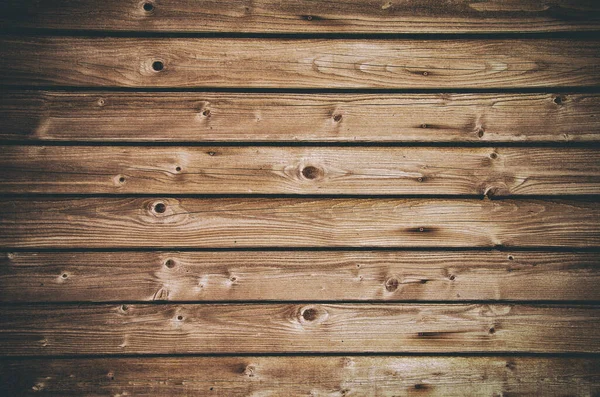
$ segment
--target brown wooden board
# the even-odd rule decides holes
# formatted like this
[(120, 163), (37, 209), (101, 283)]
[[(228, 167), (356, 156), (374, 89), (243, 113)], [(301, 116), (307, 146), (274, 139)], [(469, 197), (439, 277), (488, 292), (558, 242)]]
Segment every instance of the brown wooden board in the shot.
[(0, 84), (37, 86), (144, 87), (299, 88), (326, 88), (470, 89), (562, 87), (600, 86), (598, 67), (600, 62), (599, 41), (590, 39), (468, 39), (434, 40), (400, 39), (381, 40), (353, 39), (197, 38), (116, 38), (3, 36), (0, 41), (4, 53), (0, 60)]
[(45, 359), (0, 361), (0, 390), (7, 395), (63, 396), (74, 395), (99, 396), (114, 395), (157, 396), (203, 395), (224, 396), (273, 395), (354, 396), (428, 396), (503, 395), (520, 396), (543, 395), (567, 395), (590, 396), (599, 394), (600, 361), (596, 358), (517, 357), (374, 357), (354, 356), (332, 357), (184, 357), (128, 358)]
[(153, 147), (37, 146), (0, 146), (0, 193), (58, 193), (233, 194), (282, 194), (429, 195), (478, 195), (499, 196), (522, 195), (567, 195), (600, 194), (600, 149), (530, 148), (381, 148), (331, 147)]
[(135, 301), (257, 301), (261, 300), (300, 301), (318, 300), (323, 301), (349, 300), (364, 301), (459, 301), (463, 300), (576, 301), (600, 301), (600, 256), (596, 253), (569, 252), (387, 251), (294, 251), (127, 252), (113, 251), (109, 252), (16, 252), (0, 254), (0, 302), (68, 302), (85, 301), (102, 302)]
[(272, 247), (484, 247), (596, 247), (600, 245), (600, 209), (594, 201), (568, 200), (540, 200), (420, 199), (240, 198), (135, 197), (131, 198), (26, 198), (0, 198), (0, 248), (146, 248), (191, 247), (199, 248)]
[(600, 311), (594, 306), (499, 304), (311, 304), (264, 304), (190, 304), (36, 305), (0, 306), (0, 354), (8, 356), (23, 355), (163, 354), (224, 353), (344, 352), (449, 353), (473, 352), (600, 353)]
[(89, 0), (60, 1), (56, 0), (6, 0), (0, 7), (0, 27), (73, 30), (77, 29), (102, 31), (181, 32), (329, 33), (470, 33), (493, 32), (552, 32), (598, 30), (600, 26), (600, 6), (593, 0), (554, 0), (550, 1), (530, 0), (489, 0), (485, 1), (465, 0), (446, 2), (422, 0), (373, 0), (315, 1), (306, 0), (292, 1), (261, 0), (203, 1), (182, 0), (172, 1), (106, 0), (100, 3)]
[(411, 142), (561, 142), (600, 140), (600, 95), (596, 94), (388, 94), (322, 94), (199, 92), (95, 92), (6, 90), (0, 98), (0, 138), (8, 140), (138, 142)]

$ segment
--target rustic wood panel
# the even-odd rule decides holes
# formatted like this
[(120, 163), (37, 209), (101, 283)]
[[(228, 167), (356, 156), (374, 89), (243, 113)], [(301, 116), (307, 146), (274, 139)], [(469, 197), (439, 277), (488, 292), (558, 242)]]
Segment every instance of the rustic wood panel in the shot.
[(89, 0), (59, 1), (54, 0), (6, 0), (0, 6), (0, 28), (67, 29), (160, 32), (232, 32), (289, 33), (463, 33), (502, 32), (551, 32), (596, 30), (600, 28), (600, 6), (594, 0), (555, 0), (551, 1), (529, 0), (488, 0), (484, 1), (466, 0), (441, 3), (421, 0), (397, 1), (355, 0), (316, 2), (307, 0), (293, 1), (260, 0), (256, 1), (235, 0), (225, 2), (184, 0), (164, 2), (153, 0), (146, 1), (132, 0), (104, 0), (101, 6), (96, 2)]
[(598, 67), (600, 62), (599, 41), (558, 39), (426, 40), (405, 39), (385, 40), (345, 39), (320, 39), (306, 40), (285, 39), (163, 38), (88, 38), (66, 37), (15, 37), (0, 38), (0, 47), (4, 48), (4, 55), (0, 60), (0, 84), (43, 86), (75, 86), (176, 87), (321, 88), (392, 88), (423, 89), (600, 86)]
[(251, 251), (219, 252), (17, 252), (0, 254), (0, 302), (86, 301), (104, 302), (113, 301), (142, 301), (165, 300), (174, 301), (333, 300), (446, 300), (450, 301), (471, 300), (600, 300), (600, 256), (596, 253), (532, 252), (493, 252), (381, 251), (255, 252)]
[(405, 199), (249, 198), (42, 198), (0, 198), (0, 247), (44, 248), (205, 247), (325, 247), (329, 246), (452, 247), (534, 246), (577, 247), (599, 246), (600, 242), (600, 209), (595, 202), (566, 200)]
[(0, 390), (9, 395), (65, 396), (70, 395), (102, 396), (109, 395), (163, 396), (196, 395), (237, 396), (260, 395), (367, 396), (451, 396), (480, 395), (501, 396), (560, 395), (591, 396), (600, 393), (600, 359), (594, 358), (517, 357), (366, 357), (360, 356), (322, 357), (194, 357), (61, 359), (53, 360), (41, 359), (0, 361)]
[(8, 355), (134, 354), (308, 352), (552, 352), (600, 352), (600, 312), (596, 306), (463, 304), (198, 304), (36, 305), (0, 306), (0, 354)]
[(428, 194), (505, 196), (516, 195), (561, 195), (600, 194), (600, 149), (534, 148), (413, 148), (295, 147), (186, 147), (0, 146), (0, 169), (0, 193), (77, 193), (228, 194), (260, 193), (269, 194), (398, 194), (411, 195)]
[(8, 140), (79, 141), (139, 141), (190, 142), (217, 141), (240, 142), (262, 141), (397, 142), (511, 142), (516, 141), (541, 142), (600, 141), (600, 94), (348, 94), (310, 94), (193, 93), (163, 92), (159, 93), (31, 91), (6, 90), (0, 98), (0, 138)]

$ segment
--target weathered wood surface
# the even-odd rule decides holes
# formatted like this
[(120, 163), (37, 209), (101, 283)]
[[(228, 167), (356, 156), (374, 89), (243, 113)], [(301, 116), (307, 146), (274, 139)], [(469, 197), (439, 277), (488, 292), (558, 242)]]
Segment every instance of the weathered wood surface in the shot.
[(153, 301), (250, 301), (267, 300), (307, 301), (364, 300), (407, 301), (515, 300), (588, 301), (600, 300), (600, 258), (598, 253), (545, 252), (409, 251), (309, 251), (161, 252), (17, 252), (0, 254), (0, 302)]
[(29, 198), (0, 198), (0, 248), (114, 248), (138, 247), (157, 248), (194, 247), (198, 248), (243, 247), (487, 247), (501, 246), (514, 247), (587, 247), (600, 245), (600, 209), (594, 201), (560, 200), (403, 199), (260, 198), (162, 198), (146, 197), (124, 198)]
[(224, 2), (220, 1), (196, 1), (186, 0), (172, 1), (104, 0), (101, 5), (91, 0), (60, 1), (55, 0), (6, 0), (0, 7), (0, 27), (73, 30), (179, 32), (250, 32), (273, 33), (444, 33), (519, 32), (552, 32), (597, 30), (600, 26), (600, 6), (593, 0), (554, 0), (550, 1), (532, 0), (464, 0), (448, 2), (434, 2), (426, 0), (381, 1), (377, 0), (313, 1), (308, 0), (292, 1), (260, 0), (256, 1), (236, 0)]
[(474, 352), (527, 352), (531, 353), (600, 352), (600, 312), (596, 306), (479, 304), (307, 304), (169, 304), (21, 305), (0, 307), (0, 354), (8, 356), (21, 355), (161, 354), (194, 353), (374, 352), (449, 353)]
[(0, 169), (0, 193), (66, 193), (237, 194), (257, 193), (268, 194), (341, 194), (380, 195), (391, 194), (414, 195), (480, 195), (499, 196), (522, 195), (567, 195), (600, 194), (600, 149), (536, 148), (380, 148), (330, 147), (126, 147), (62, 146), (0, 146)]
[(66, 396), (70, 395), (107, 396), (127, 395), (146, 396), (212, 395), (219, 396), (277, 395), (298, 396), (302, 395), (325, 396), (464, 396), (468, 395), (511, 396), (551, 395), (590, 396), (599, 394), (600, 360), (596, 358), (518, 357), (373, 357), (355, 356), (333, 357), (176, 357), (144, 358), (111, 358), (10, 360), (0, 361), (0, 390), (7, 395)]
[(600, 95), (596, 94), (321, 94), (216, 93), (144, 92), (83, 92), (6, 90), (0, 98), (0, 139), (12, 140), (146, 142), (251, 142), (255, 141), (382, 142), (542, 142), (600, 141)]
[(0, 84), (42, 86), (206, 87), (283, 88), (383, 88), (428, 89), (600, 86), (598, 67), (600, 63), (599, 41), (588, 39), (488, 39), (432, 40), (398, 39), (389, 40), (337, 39), (175, 38), (102, 38), (5, 36), (0, 39), (4, 54), (0, 61)]

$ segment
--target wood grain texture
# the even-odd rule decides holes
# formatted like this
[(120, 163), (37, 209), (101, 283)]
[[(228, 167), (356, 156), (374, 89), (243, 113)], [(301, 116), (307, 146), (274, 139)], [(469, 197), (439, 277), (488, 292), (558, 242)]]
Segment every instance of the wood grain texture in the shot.
[(318, 1), (235, 0), (226, 2), (181, 0), (165, 2), (152, 0), (146, 2), (137, 0), (104, 0), (101, 6), (96, 2), (89, 0), (60, 1), (56, 0), (9, 0), (1, 2), (0, 27), (48, 29), (174, 32), (258, 32), (281, 33), (454, 33), (507, 32), (548, 32), (597, 30), (600, 26), (600, 6), (594, 0), (553, 0), (549, 1), (533, 0), (488, 0), (484, 1), (466, 0), (447, 2), (436, 2), (427, 0), (391, 1), (370, 0)]
[(354, 39), (308, 39), (204, 38), (100, 38), (7, 36), (0, 39), (4, 54), (0, 61), (0, 84), (40, 86), (84, 86), (163, 87), (332, 88), (392, 88), (415, 89), (571, 87), (580, 86), (599, 86), (600, 42), (595, 40), (557, 39), (422, 40), (410, 39), (378, 40)]
[(600, 140), (600, 94), (435, 94), (304, 94), (198, 93), (164, 92), (159, 93), (31, 91), (6, 90), (0, 98), (0, 139), (11, 140), (136, 142), (252, 142), (256, 141), (287, 142), (309, 141), (330, 142), (559, 142)]
[(68, 396), (75, 395), (98, 396), (132, 395), (139, 396), (177, 396), (186, 395), (205, 396), (271, 396), (276, 395), (299, 396), (403, 396), (464, 396), (468, 395), (511, 396), (551, 395), (592, 396), (600, 393), (600, 360), (594, 358), (516, 357), (372, 357), (356, 356), (334, 357), (244, 357), (111, 358), (10, 360), (0, 362), (0, 389), (5, 395)]
[(588, 301), (600, 300), (600, 258), (598, 253), (466, 251), (462, 252), (410, 251), (336, 251), (298, 252), (272, 251), (262, 252), (246, 251), (224, 252), (114, 252), (17, 252), (0, 254), (0, 302), (60, 302), (91, 301), (96, 302), (139, 301), (229, 301), (279, 300), (296, 301), (375, 300), (388, 301), (533, 300), (565, 300)]
[(477, 195), (500, 196), (523, 195), (567, 195), (600, 194), (600, 149), (538, 148), (380, 148), (330, 147), (141, 147), (47, 146), (0, 146), (0, 169), (0, 193), (83, 193), (87, 194), (116, 193), (173, 194), (348, 194), (371, 195), (399, 194), (406, 195)]
[(8, 356), (21, 355), (61, 355), (218, 353), (349, 352), (409, 352), (414, 353), (437, 352), (457, 353), (466, 352), (542, 352), (551, 353), (600, 352), (600, 312), (596, 306), (477, 304), (307, 304), (178, 304), (56, 305), (24, 305), (0, 307), (0, 354)]
[(231, 247), (366, 247), (490, 247), (499, 246), (516, 247), (587, 247), (600, 245), (600, 210), (596, 202), (575, 200), (523, 200), (421, 199), (238, 198), (158, 198), (148, 197), (126, 198), (36, 198), (0, 198), (0, 248), (117, 248), (136, 247), (159, 248), (189, 247), (204, 248)]

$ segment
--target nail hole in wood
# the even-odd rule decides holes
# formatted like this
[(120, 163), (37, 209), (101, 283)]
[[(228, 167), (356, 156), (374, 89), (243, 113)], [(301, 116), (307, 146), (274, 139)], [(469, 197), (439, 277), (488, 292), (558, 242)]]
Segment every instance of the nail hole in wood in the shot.
[(64, 279), (68, 278), (68, 276), (65, 272), (65, 274), (62, 274), (62, 278)]
[(211, 116), (211, 111), (208, 109), (207, 109), (202, 112), (203, 116), (207, 117)]
[(159, 72), (157, 71), (162, 71), (164, 68), (164, 63), (161, 61), (154, 61), (152, 64), (152, 66), (153, 70)]
[(146, 12), (150, 12), (154, 10), (154, 5), (152, 3), (148, 2), (147, 2), (143, 4), (143, 8)]
[(315, 179), (318, 177), (319, 171), (316, 167), (312, 166), (308, 166), (304, 168), (301, 170), (302, 174), (306, 179)]
[(336, 114), (333, 118), (335, 122), (339, 122), (341, 121), (343, 116), (340, 114)]
[(182, 321), (183, 320), (183, 316), (182, 315), (178, 315), (177, 318), (178, 321)]
[(128, 305), (125, 305), (125, 304), (121, 306), (121, 308), (123, 311), (127, 311), (128, 309)]
[(453, 281), (454, 281), (456, 277), (454, 276), (456, 275), (452, 275), (448, 278)]
[(177, 172), (180, 172), (182, 170), (181, 167), (177, 166), (176, 169)]
[(496, 331), (494, 327), (493, 327), (489, 329), (489, 333), (492, 334), (494, 334)]
[(124, 183), (125, 181), (125, 177), (121, 176), (119, 179), (119, 181), (120, 183)]
[(477, 131), (477, 136), (480, 138), (482, 138), (484, 134), (484, 129), (482, 128), (478, 128)]
[(509, 255), (508, 258), (508, 260), (512, 261), (513, 259), (514, 261), (514, 257), (511, 255)]
[(154, 211), (157, 213), (164, 213), (166, 210), (166, 205), (163, 203), (157, 203), (154, 208)]
[(556, 96), (553, 101), (555, 104), (560, 105), (562, 104), (563, 100), (564, 99), (560, 96)]

